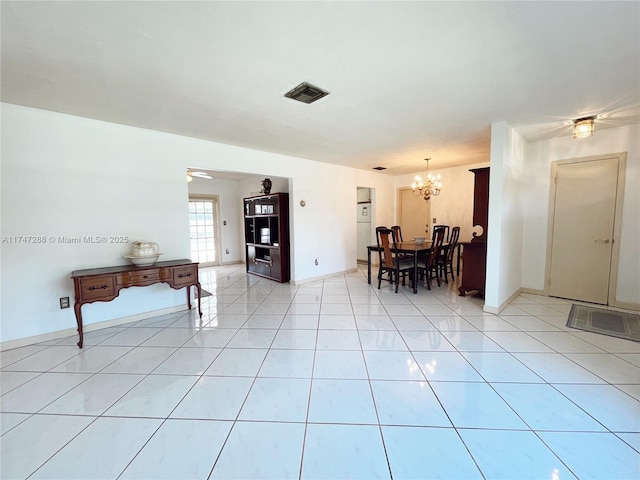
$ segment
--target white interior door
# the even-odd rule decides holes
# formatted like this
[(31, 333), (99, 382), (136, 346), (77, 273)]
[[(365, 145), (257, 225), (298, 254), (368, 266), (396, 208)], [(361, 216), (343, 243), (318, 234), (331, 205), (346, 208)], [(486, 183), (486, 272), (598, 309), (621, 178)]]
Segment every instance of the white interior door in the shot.
[(401, 227), (404, 241), (412, 241), (414, 236), (426, 236), (430, 239), (429, 227), (430, 211), (430, 202), (425, 201), (422, 196), (414, 196), (412, 189), (399, 189), (399, 224)]
[(607, 305), (611, 270), (618, 173), (618, 158), (603, 158), (595, 160), (557, 165), (555, 180), (555, 198), (550, 266), (549, 287), (550, 296), (579, 300)]

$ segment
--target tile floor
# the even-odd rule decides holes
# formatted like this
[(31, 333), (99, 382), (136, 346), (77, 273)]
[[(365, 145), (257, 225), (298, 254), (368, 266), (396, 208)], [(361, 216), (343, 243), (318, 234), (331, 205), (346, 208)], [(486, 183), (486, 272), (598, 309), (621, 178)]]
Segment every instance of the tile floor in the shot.
[(522, 294), (498, 316), (483, 313), (479, 299), (458, 297), (452, 288), (421, 289), (416, 296), (407, 287), (395, 295), (387, 284), (380, 290), (368, 286), (364, 271), (299, 286), (282, 285), (245, 274), (243, 265), (202, 270), (203, 287), (216, 294), (203, 300), (204, 318), (186, 311), (86, 334), (84, 350), (75, 347), (76, 336), (1, 352), (1, 479), (289, 479), (436, 479), (640, 479), (640, 344), (566, 328), (569, 301)]

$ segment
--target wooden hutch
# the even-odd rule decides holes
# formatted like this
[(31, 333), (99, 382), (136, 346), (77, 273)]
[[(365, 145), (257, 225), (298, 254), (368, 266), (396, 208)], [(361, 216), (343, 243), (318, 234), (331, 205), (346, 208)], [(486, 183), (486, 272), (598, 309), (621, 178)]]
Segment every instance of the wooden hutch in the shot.
[(244, 198), (244, 213), (246, 268), (249, 273), (284, 283), (290, 281), (289, 228), (289, 202), (287, 193), (273, 193), (273, 194)]
[(459, 295), (464, 296), (467, 292), (476, 291), (482, 295), (485, 293), (486, 275), (487, 237), (489, 194), (489, 189), (490, 167), (469, 170), (474, 174), (474, 192), (473, 225), (482, 227), (482, 233), (478, 235), (474, 231), (472, 240), (469, 242), (462, 242), (463, 250), (463, 266), (461, 286), (459, 288)]

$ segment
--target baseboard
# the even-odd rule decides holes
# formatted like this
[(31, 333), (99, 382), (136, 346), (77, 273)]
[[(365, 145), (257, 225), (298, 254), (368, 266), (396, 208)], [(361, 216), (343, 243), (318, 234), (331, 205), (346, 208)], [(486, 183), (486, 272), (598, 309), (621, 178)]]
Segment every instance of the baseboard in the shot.
[[(124, 317), (83, 325), (83, 333), (121, 325), (157, 316), (179, 312), (187, 308), (183, 305), (176, 306), (142, 313)], [(0, 351), (8, 350), (25, 346), (63, 338), (77, 334), (77, 327), (66, 329), (28, 337), (7, 341), (0, 343)]]
[[(640, 304), (636, 303), (624, 302), (618, 301), (614, 301), (608, 306), (627, 310), (640, 311)], [(550, 296), (546, 290), (540, 290), (528, 288), (522, 288), (522, 293), (534, 294), (544, 296)], [(571, 301), (571, 299), (567, 299), (565, 300)]]
[(522, 293), (523, 293), (523, 289), (520, 288), (513, 293), (508, 299), (499, 306), (497, 308), (488, 306), (485, 304), (483, 307), (483, 311), (489, 313), (498, 315), (501, 311), (505, 309), (510, 303)]
[(640, 311), (640, 304), (634, 303), (615, 301), (615, 302), (610, 305), (610, 306), (623, 309), (629, 310)]
[[(373, 259), (372, 257), (371, 262), (372, 267), (376, 267), (379, 266), (379, 261), (377, 258)], [(367, 265), (369, 262), (365, 259), (357, 259), (357, 264), (360, 265)]]
[(237, 265), (245, 264), (246, 263), (245, 261), (237, 260), (233, 260), (231, 261), (222, 262), (221, 261), (220, 266)]
[(332, 278), (343, 275), (357, 272), (359, 268), (353, 268), (345, 271), (333, 273), (321, 276), (309, 278), (301, 280), (291, 280), (289, 284), (296, 285), (302, 285), (314, 282), (321, 280)]
[(543, 289), (543, 290), (528, 288), (521, 288), (521, 293), (525, 293), (530, 294), (544, 296), (549, 296), (547, 291)]

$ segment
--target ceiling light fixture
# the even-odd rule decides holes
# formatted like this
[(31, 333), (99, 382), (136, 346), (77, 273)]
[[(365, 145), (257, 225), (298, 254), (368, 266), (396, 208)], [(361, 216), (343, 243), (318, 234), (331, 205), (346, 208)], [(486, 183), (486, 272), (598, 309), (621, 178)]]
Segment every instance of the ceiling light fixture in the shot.
[(440, 175), (434, 176), (428, 172), (428, 163), (431, 158), (426, 158), (427, 166), (427, 174), (424, 182), (419, 176), (415, 176), (415, 180), (412, 185), (412, 189), (415, 196), (422, 196), (425, 201), (429, 201), (431, 196), (438, 196), (441, 190), (442, 184)]
[(585, 138), (590, 136), (594, 134), (595, 128), (595, 116), (591, 116), (574, 120), (573, 129), (573, 139), (581, 138)]

